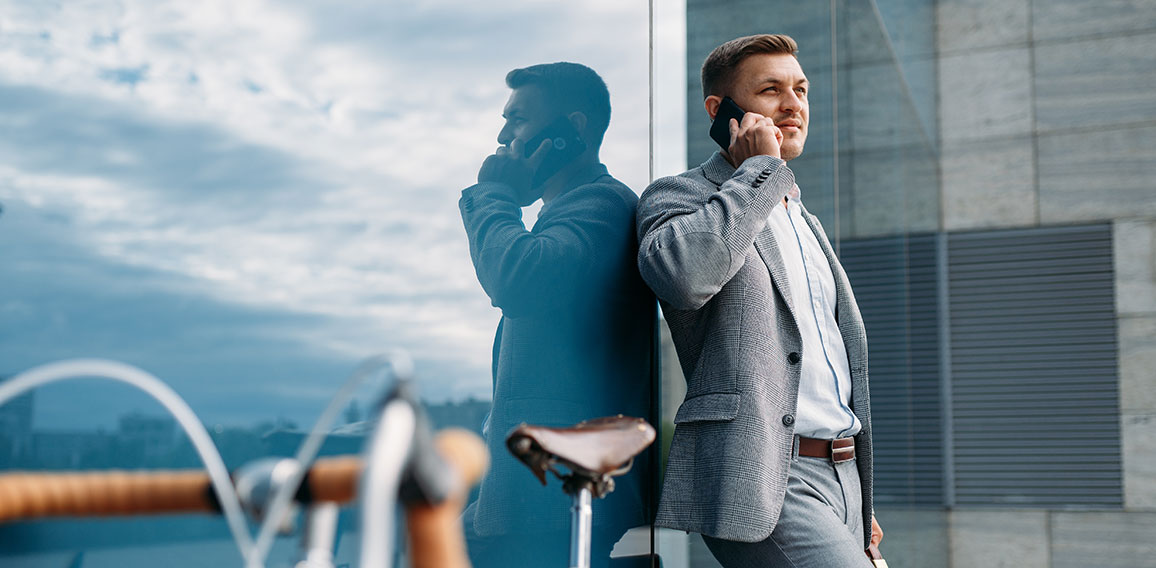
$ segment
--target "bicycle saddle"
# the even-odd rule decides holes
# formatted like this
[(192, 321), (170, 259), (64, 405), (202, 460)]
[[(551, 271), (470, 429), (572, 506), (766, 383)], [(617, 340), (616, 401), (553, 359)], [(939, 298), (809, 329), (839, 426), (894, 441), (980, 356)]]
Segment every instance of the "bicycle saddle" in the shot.
[[(542, 484), (546, 484), (546, 472), (550, 471), (569, 485), (573, 483), (587, 486), (598, 498), (614, 489), (611, 477), (624, 474), (630, 469), (634, 457), (652, 443), (656, 436), (654, 428), (643, 419), (620, 416), (590, 419), (567, 428), (555, 428), (523, 424), (513, 429), (507, 437), (507, 446), (513, 455), (527, 465)], [(560, 464), (570, 470), (568, 474), (561, 473), (553, 467)]]

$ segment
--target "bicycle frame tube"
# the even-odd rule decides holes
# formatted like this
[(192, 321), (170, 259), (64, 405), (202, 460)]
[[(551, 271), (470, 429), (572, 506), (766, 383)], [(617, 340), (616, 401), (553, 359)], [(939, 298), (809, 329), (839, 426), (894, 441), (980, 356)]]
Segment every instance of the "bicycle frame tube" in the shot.
[(406, 400), (394, 399), (386, 403), (369, 443), (366, 467), (362, 480), (361, 527), (361, 566), (365, 568), (387, 568), (393, 551), (395, 511), (397, 502), (397, 494), (402, 475), (407, 465), (416, 426), (416, 413)]
[(569, 564), (570, 568), (590, 568), (590, 557), (592, 516), (591, 493), (589, 489), (583, 488), (576, 493), (572, 494), (571, 525), (570, 560)]
[(332, 502), (320, 502), (310, 506), (307, 512), (305, 529), (302, 534), (302, 543), (301, 556), (295, 568), (333, 568), (333, 558), (335, 539), (338, 526), (339, 505)]

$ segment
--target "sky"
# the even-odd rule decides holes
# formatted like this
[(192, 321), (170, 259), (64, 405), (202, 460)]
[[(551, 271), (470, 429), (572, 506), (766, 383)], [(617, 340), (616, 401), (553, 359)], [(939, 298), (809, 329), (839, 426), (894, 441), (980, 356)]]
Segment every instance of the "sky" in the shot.
[[(558, 59), (585, 63), (601, 73), (610, 88), (613, 114), (601, 155), (612, 173), (640, 194), (650, 177), (649, 95), (655, 100), (655, 174), (664, 175), (684, 169), (684, 7), (676, 2), (656, 2), (656, 89), (649, 89), (648, 6), (637, 0), (467, 2), (463, 0), (323, 2), (257, 0), (42, 2), (0, 0), (0, 304), (0, 376), (71, 356), (111, 358), (139, 366), (171, 384), (205, 421), (240, 425), (280, 416), (309, 424), (359, 360), (397, 346), (414, 355), (422, 395), (431, 400), (489, 398), (491, 341), (499, 315), (475, 279), (457, 206), (461, 190), (474, 182), (479, 164), (494, 150), (507, 90), (502, 79), (509, 69)], [(124, 412), (161, 410), (123, 387), (73, 382), (37, 393), (36, 424), (41, 428), (109, 427)]]

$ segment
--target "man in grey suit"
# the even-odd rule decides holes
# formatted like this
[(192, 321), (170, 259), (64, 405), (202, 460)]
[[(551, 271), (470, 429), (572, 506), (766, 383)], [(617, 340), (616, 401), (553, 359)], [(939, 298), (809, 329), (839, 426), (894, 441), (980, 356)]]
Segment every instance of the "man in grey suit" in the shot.
[(702, 67), (704, 105), (712, 121), (727, 95), (746, 111), (741, 120), (729, 120), (730, 145), (690, 172), (654, 181), (639, 200), (637, 220), (640, 243), (638, 259), (641, 275), (658, 296), (687, 381), (687, 396), (678, 410), (656, 525), (701, 533), (713, 554), (727, 568), (754, 566), (837, 567), (871, 566), (864, 550), (883, 538), (872, 510), (872, 458), (866, 334), (851, 288), (818, 220), (805, 210), (788, 161), (802, 154), (809, 122), (808, 81), (797, 60), (795, 40), (779, 34), (737, 38), (714, 49)]

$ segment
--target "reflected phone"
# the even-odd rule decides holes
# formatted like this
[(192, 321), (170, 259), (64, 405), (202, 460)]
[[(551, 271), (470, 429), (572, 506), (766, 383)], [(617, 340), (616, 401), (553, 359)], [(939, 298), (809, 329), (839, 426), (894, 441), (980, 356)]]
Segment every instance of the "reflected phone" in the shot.
[(720, 145), (723, 150), (729, 149), (731, 138), (729, 127), (729, 122), (731, 118), (735, 118), (740, 124), (746, 112), (740, 107), (728, 96), (723, 98), (716, 113), (716, 116), (710, 130), (710, 136)]
[(581, 138), (580, 134), (567, 117), (562, 116), (545, 127), (535, 136), (525, 143), (524, 152), (526, 158), (532, 156), (544, 140), (551, 140), (551, 146), (548, 150), (542, 162), (535, 171), (531, 184), (536, 188), (580, 155), (587, 149), (587, 145)]

